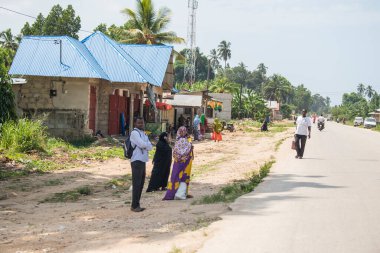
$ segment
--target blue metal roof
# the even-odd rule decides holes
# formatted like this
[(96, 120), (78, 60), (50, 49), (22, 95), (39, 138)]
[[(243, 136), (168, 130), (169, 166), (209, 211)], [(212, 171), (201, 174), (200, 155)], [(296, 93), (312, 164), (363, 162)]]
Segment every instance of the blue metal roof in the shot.
[(163, 83), (170, 58), (173, 48), (170, 46), (146, 45), (138, 45), (124, 44), (120, 44), (120, 47), (128, 54), (137, 62), (138, 62), (141, 67), (146, 70), (151, 77), (158, 83), (161, 85)]
[(112, 82), (126, 82), (149, 83), (158, 86), (162, 86), (162, 81), (160, 82), (156, 81), (146, 70), (119, 46), (119, 44), (100, 32), (96, 32), (91, 35), (83, 40), (82, 42), (89, 50), (94, 57), (99, 63), (110, 78)]
[[(99, 78), (109, 80), (109, 78), (89, 52), (86, 47), (78, 41), (68, 36), (27, 36), (22, 39), (8, 74), (43, 76), (72, 77), (87, 78)], [(62, 44), (62, 55), (60, 48), (60, 41)]]
[[(157, 86), (162, 86), (172, 50), (172, 47), (168, 46), (134, 45), (119, 44), (100, 32), (95, 32), (81, 42), (73, 38), (66, 36), (27, 36), (22, 39), (8, 74), (15, 75), (69, 77), (98, 78), (116, 82), (147, 83)], [(62, 52), (60, 49), (60, 42), (62, 46)]]

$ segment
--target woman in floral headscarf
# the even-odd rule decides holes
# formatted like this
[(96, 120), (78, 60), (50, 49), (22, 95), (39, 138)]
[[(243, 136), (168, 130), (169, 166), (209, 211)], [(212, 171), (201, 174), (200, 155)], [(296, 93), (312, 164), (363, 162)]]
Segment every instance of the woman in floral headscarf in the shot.
[(177, 136), (175, 146), (173, 152), (173, 156), (174, 162), (170, 181), (168, 185), (168, 189), (164, 198), (164, 200), (169, 200), (178, 199), (183, 200), (188, 197), (188, 186), (189, 188), (191, 170), (193, 157), (193, 147), (189, 139), (187, 132), (186, 127), (181, 127), (178, 129)]

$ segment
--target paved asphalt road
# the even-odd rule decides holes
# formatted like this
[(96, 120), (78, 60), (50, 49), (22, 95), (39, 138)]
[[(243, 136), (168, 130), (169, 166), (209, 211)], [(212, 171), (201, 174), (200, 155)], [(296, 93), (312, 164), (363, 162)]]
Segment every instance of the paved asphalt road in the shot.
[(222, 221), (213, 224), (214, 233), (199, 252), (206, 253), (238, 252), (243, 253), (356, 253), (380, 253), (380, 133), (332, 123), (328, 123), (325, 130), (319, 133), (314, 125), (312, 131), (312, 139), (307, 142), (304, 160), (294, 159), (295, 154), (290, 149), (290, 140), (281, 147), (278, 161), (271, 171), (273, 172), (254, 192), (239, 199), (232, 205), (233, 211), (224, 216)]

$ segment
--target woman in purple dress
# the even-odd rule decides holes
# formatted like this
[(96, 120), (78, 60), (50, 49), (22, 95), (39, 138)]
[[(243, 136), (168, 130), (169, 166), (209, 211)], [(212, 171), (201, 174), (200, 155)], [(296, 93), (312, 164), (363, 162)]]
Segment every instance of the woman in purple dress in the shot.
[(186, 127), (180, 127), (177, 132), (177, 136), (175, 145), (173, 155), (174, 162), (170, 180), (166, 194), (163, 200), (173, 200), (175, 199), (184, 200), (189, 197), (188, 194), (193, 156), (193, 148), (192, 144), (189, 140), (189, 137), (187, 133)]

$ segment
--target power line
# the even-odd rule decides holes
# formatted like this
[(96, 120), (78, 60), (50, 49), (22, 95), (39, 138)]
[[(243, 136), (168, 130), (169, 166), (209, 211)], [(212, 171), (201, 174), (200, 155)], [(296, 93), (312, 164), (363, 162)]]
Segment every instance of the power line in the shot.
[[(33, 16), (23, 13), (10, 9), (0, 6), (0, 9), (3, 9), (10, 12), (20, 15), (35, 19), (36, 21), (37, 17)], [(92, 33), (93, 33), (93, 32), (81, 29), (78, 30), (82, 32)]]

